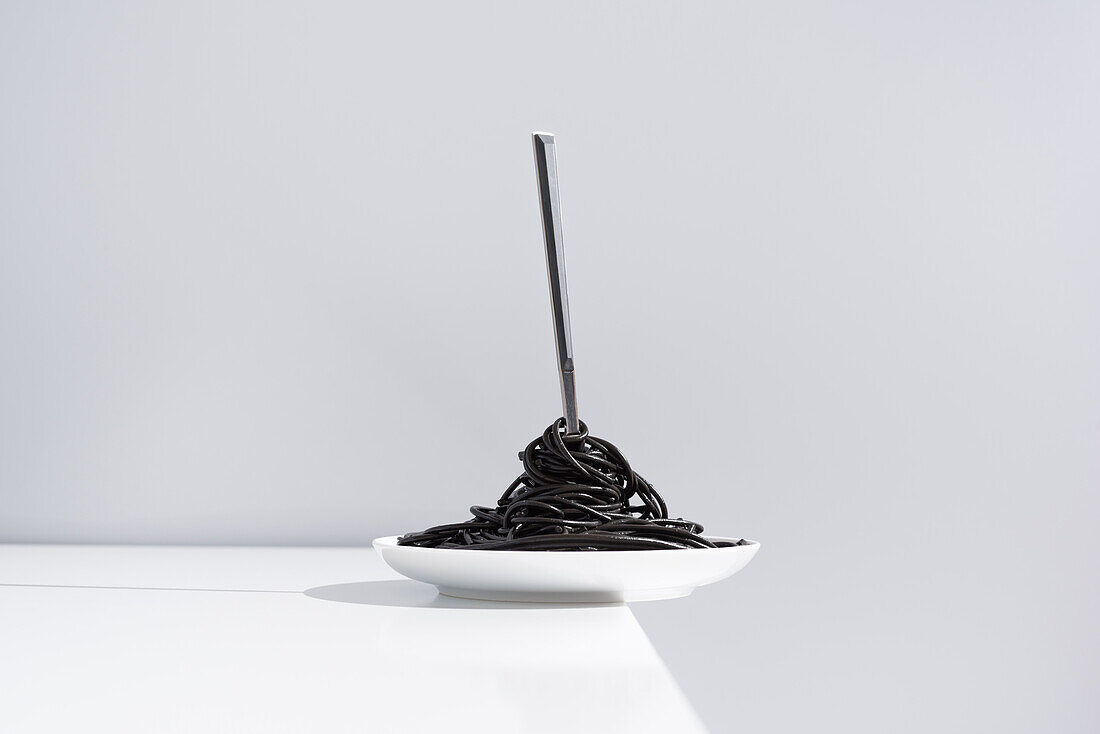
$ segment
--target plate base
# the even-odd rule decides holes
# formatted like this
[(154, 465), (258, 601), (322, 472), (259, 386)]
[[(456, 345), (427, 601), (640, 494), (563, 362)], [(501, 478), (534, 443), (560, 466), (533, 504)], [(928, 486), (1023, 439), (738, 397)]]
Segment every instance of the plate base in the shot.
[(678, 598), (688, 596), (694, 591), (694, 587), (683, 588), (655, 589), (640, 591), (540, 592), (528, 591), (482, 589), (471, 589), (436, 585), (439, 593), (446, 596), (479, 600), (513, 602), (558, 603), (586, 603), (635, 602)]

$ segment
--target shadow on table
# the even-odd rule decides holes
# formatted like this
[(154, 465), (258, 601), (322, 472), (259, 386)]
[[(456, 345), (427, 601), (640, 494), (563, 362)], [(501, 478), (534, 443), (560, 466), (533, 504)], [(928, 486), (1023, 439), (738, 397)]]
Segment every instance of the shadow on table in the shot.
[(591, 608), (621, 605), (614, 603), (545, 603), (499, 602), (458, 598), (440, 595), (433, 586), (409, 580), (390, 580), (347, 583), (314, 587), (303, 592), (306, 596), (327, 601), (378, 606), (416, 608), (469, 609), (500, 609), (498, 610)]

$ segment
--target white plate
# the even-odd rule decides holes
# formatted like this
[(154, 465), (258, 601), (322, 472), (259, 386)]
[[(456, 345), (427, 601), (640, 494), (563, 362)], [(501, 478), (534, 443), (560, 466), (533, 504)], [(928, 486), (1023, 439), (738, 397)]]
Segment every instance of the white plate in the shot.
[[(397, 545), (397, 535), (375, 539), (372, 544), (387, 564), (399, 573), (411, 579), (435, 585), (441, 594), (457, 597), (498, 601), (547, 602), (613, 602), (655, 600), (686, 596), (699, 587), (729, 577), (745, 566), (757, 552), (760, 544), (752, 540), (746, 545), (716, 548), (633, 551), (499, 551), (427, 548)], [(737, 539), (710, 537), (713, 541)]]

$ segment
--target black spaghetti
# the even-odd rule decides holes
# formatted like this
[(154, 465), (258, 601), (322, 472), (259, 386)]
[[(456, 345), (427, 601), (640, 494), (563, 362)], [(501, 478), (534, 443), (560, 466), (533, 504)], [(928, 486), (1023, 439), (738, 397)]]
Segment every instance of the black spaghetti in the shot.
[(745, 544), (745, 541), (711, 541), (702, 536), (703, 527), (697, 523), (668, 516), (665, 502), (651, 484), (633, 470), (615, 445), (590, 435), (583, 421), (578, 435), (566, 435), (564, 419), (558, 419), (520, 454), (524, 471), (499, 498), (496, 507), (472, 506), (473, 518), (466, 522), (442, 525), (402, 536), (397, 544), (426, 547), (480, 550), (590, 551), (708, 548)]

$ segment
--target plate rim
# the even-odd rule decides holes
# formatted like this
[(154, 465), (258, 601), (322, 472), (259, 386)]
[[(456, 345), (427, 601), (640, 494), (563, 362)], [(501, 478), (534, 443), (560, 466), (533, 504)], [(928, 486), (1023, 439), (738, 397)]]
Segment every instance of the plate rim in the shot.
[[(545, 551), (521, 550), (496, 550), (489, 554), (472, 548), (439, 548), (416, 546), (399, 546), (396, 541), (402, 536), (392, 535), (373, 539), (371, 545), (377, 551), (396, 549), (411, 551), (440, 553), (475, 552), (489, 557), (518, 555), (530, 557), (532, 553), (555, 557), (582, 557), (594, 554), (601, 556), (639, 554), (648, 557), (659, 550), (612, 550), (564, 553), (552, 553)], [(759, 548), (760, 542), (746, 538), (730, 536), (704, 535), (706, 539), (714, 541), (726, 541), (743, 540), (747, 543), (743, 545), (709, 548), (696, 548), (666, 549), (689, 553), (736, 552), (740, 549)]]

